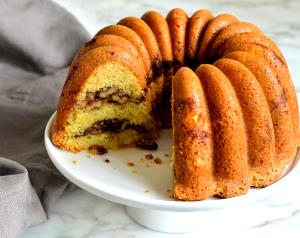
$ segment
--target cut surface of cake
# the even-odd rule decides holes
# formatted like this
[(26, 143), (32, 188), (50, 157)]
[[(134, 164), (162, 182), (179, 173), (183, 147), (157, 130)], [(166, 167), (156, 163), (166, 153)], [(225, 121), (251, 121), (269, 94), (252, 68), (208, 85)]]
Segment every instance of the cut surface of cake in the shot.
[(174, 175), (173, 197), (178, 200), (191, 201), (202, 200), (215, 196), (226, 198), (247, 194), (250, 187), (264, 187), (274, 183), (295, 156), (300, 143), (299, 116), (297, 97), (285, 58), (277, 45), (256, 26), (247, 22), (240, 22), (234, 15), (222, 14), (214, 17), (210, 11), (203, 9), (197, 11), (190, 17), (181, 9), (177, 8), (170, 11), (166, 18), (156, 11), (148, 11), (141, 17), (125, 17), (115, 25), (110, 25), (102, 29), (79, 50), (72, 63), (58, 104), (56, 117), (52, 130), (52, 142), (60, 148), (74, 152), (85, 150), (92, 150), (101, 154), (109, 149), (114, 150), (129, 147), (140, 147), (148, 149), (157, 149), (155, 141), (159, 136), (160, 128), (171, 128), (173, 133), (172, 163)]
[(96, 146), (103, 147), (107, 149), (116, 149), (123, 146), (132, 146), (144, 140), (153, 140), (157, 138), (157, 134), (152, 112), (154, 109), (152, 103), (152, 96), (151, 91), (147, 89), (145, 78), (145, 73), (141, 59), (136, 56), (126, 49), (112, 46), (103, 46), (92, 50), (80, 58), (78, 62), (73, 62), (65, 85), (62, 93), (57, 112), (57, 117), (53, 132), (53, 139), (54, 143), (68, 150), (74, 151), (78, 151)]

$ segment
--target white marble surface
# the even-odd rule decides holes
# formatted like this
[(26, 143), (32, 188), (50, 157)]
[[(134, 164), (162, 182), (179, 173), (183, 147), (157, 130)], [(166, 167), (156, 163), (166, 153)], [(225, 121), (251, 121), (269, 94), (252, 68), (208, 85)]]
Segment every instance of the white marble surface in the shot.
[[(258, 1), (217, 0), (205, 1), (194, 0), (190, 1), (161, 1), (157, 0), (151, 1), (141, 0), (137, 1), (115, 0), (54, 0), (74, 14), (93, 36), (103, 26), (114, 23), (124, 16), (140, 16), (146, 11), (151, 9), (158, 10), (164, 14), (174, 7), (180, 7), (184, 9), (190, 14), (198, 8), (207, 8), (216, 14), (226, 12), (236, 15), (243, 21), (249, 21), (255, 23), (262, 28), (264, 32), (277, 42), (284, 53), (290, 68), (296, 88), (300, 90), (300, 67), (296, 67), (300, 64), (300, 1), (270, 1), (266, 0)], [(78, 188), (71, 192), (66, 193), (57, 204), (46, 223), (28, 229), (21, 237), (26, 238), (83, 238), (106, 237), (154, 237), (193, 237), (208, 236), (202, 232), (181, 234), (170, 234), (155, 232), (138, 225), (128, 217), (123, 206), (101, 199)], [(293, 181), (282, 191), (262, 201), (252, 205), (257, 211), (258, 224), (249, 224), (249, 228), (241, 230), (237, 228), (229, 233), (218, 229), (218, 223), (215, 230), (210, 232), (209, 237), (225, 236), (262, 237), (276, 237), (284, 235), (286, 237), (300, 237), (300, 173), (298, 173)]]

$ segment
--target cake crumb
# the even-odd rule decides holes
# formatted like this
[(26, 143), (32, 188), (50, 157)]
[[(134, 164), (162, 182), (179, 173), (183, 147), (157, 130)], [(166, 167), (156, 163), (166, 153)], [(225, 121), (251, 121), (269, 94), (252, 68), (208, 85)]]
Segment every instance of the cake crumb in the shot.
[(162, 164), (162, 160), (158, 157), (157, 156), (154, 160), (155, 163), (158, 164)]
[(129, 167), (134, 167), (136, 165), (132, 162), (128, 162), (127, 165)]
[(141, 163), (145, 163), (145, 160), (142, 158), (140, 159)]
[(164, 157), (169, 157), (169, 154), (167, 153), (163, 154), (166, 156)]
[(145, 190), (144, 193), (149, 193), (149, 190)]
[(167, 189), (167, 191), (169, 194), (172, 190), (171, 189)]
[(77, 160), (72, 160), (72, 162), (75, 166), (76, 165), (80, 162)]
[(92, 146), (88, 148), (90, 154), (97, 155), (102, 155), (107, 153), (108, 151), (107, 149), (101, 146), (95, 145), (93, 146)]
[(146, 162), (146, 167), (150, 167), (151, 166), (147, 163)]
[(109, 163), (110, 161), (107, 157), (104, 161), (105, 163)]
[(145, 157), (147, 160), (152, 160), (154, 158), (152, 154), (146, 154)]

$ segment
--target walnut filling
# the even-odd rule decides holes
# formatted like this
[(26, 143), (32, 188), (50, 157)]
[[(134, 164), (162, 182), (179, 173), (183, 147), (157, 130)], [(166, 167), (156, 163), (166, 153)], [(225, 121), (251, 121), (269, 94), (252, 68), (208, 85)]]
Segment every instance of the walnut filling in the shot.
[(109, 88), (104, 88), (98, 91), (94, 92), (87, 92), (84, 100), (81, 100), (77, 102), (77, 107), (82, 108), (89, 106), (90, 107), (95, 107), (95, 108), (99, 107), (104, 103), (113, 103), (122, 105), (128, 102), (132, 102), (137, 104), (140, 103), (145, 100), (145, 99), (144, 95), (139, 98), (131, 98), (130, 96), (118, 89), (113, 87), (107, 87)]
[(130, 124), (128, 120), (124, 119), (110, 119), (108, 120), (103, 120), (95, 122), (92, 126), (86, 129), (83, 135), (93, 135), (105, 132), (114, 133), (118, 133), (125, 130), (130, 129), (134, 130), (141, 134), (145, 134), (148, 131), (146, 127), (142, 125)]

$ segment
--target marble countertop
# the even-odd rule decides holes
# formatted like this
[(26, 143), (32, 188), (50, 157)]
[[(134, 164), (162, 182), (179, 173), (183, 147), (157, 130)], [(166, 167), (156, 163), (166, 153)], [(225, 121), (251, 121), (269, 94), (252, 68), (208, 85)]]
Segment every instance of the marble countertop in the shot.
[[(227, 12), (236, 15), (242, 21), (250, 21), (260, 26), (263, 31), (278, 43), (284, 54), (289, 65), (296, 89), (300, 93), (300, 67), (296, 67), (300, 64), (300, 1), (293, 1), (283, 0), (279, 1), (259, 0), (248, 0), (244, 1), (232, 0), (219, 0), (201, 1), (197, 0), (183, 1), (164, 1), (154, 0), (150, 1), (142, 0), (137, 1), (115, 0), (54, 0), (75, 15), (83, 25), (87, 28), (91, 35), (95, 34), (100, 28), (106, 25), (115, 23), (124, 16), (140, 16), (148, 10), (157, 10), (164, 14), (174, 7), (184, 8), (190, 14), (200, 8), (208, 8), (215, 14)], [(76, 189), (66, 193), (58, 202), (46, 223), (28, 229), (20, 238), (85, 238), (108, 237), (124, 237), (128, 238), (141, 237), (145, 238), (176, 237), (199, 237), (205, 235), (200, 231), (196, 233), (174, 234), (159, 233), (145, 228), (137, 224), (127, 216), (124, 206), (113, 203), (90, 194), (76, 187)], [(262, 213), (257, 216), (264, 217), (258, 224), (250, 225), (248, 229), (230, 231), (230, 236), (257, 237), (276, 237), (281, 234), (287, 237), (300, 237), (300, 188), (299, 184), (300, 178), (299, 172), (286, 189), (252, 205)], [(217, 229), (209, 233), (210, 237), (224, 236), (228, 234)]]

